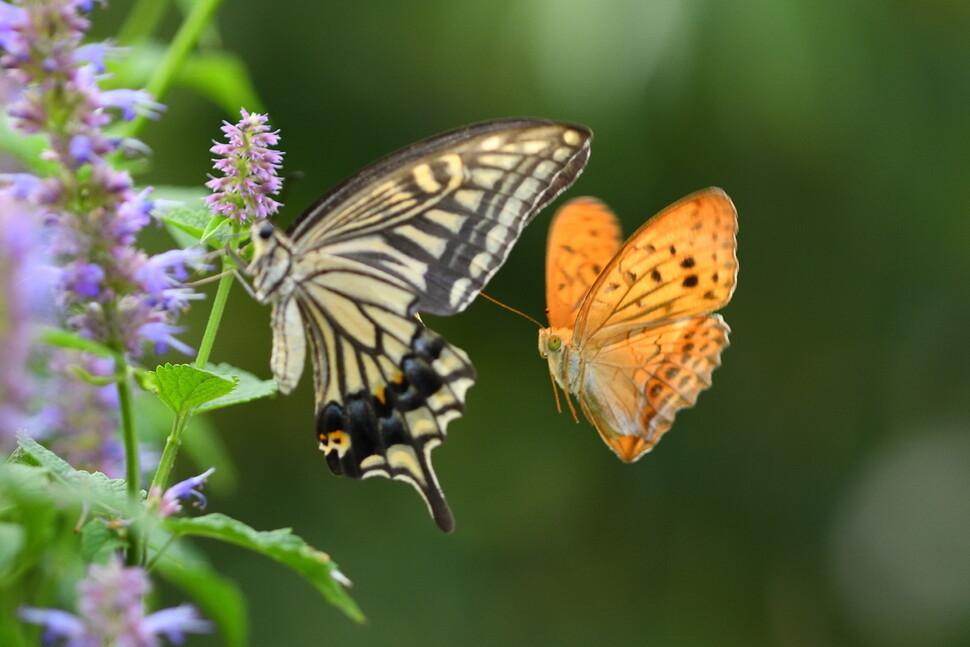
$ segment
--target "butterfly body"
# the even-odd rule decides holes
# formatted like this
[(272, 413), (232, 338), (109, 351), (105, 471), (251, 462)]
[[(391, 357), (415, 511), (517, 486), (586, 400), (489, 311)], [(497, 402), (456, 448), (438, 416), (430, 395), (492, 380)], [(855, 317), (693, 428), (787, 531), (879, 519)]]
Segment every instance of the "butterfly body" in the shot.
[(268, 223), (253, 226), (254, 257), (247, 271), (253, 275), (257, 300), (272, 303), (273, 349), (271, 367), (282, 393), (296, 388), (307, 354), (313, 358), (317, 440), (332, 472), (354, 478), (384, 476), (412, 484), (424, 498), (437, 524), (447, 532), (454, 523), (431, 463), (431, 451), (444, 440), (448, 424), (464, 412), (466, 392), (475, 382), (475, 371), (466, 353), (423, 326), (419, 312), (448, 315), (463, 311), (502, 264), (526, 224), (546, 204), (574, 181), (588, 160), (590, 132), (579, 126), (535, 120), (505, 120), (478, 124), (430, 138), (394, 153), (357, 173), (311, 206), (284, 234)]
[(720, 189), (709, 189), (687, 197), (656, 215), (621, 245), (617, 218), (601, 203), (587, 197), (569, 202), (554, 217), (547, 254), (547, 301), (550, 327), (539, 332), (539, 351), (560, 388), (577, 397), (584, 414), (610, 448), (623, 460), (631, 463), (651, 449), (672, 424), (676, 411), (694, 404), (700, 391), (711, 385), (711, 373), (720, 363), (720, 354), (728, 344), (729, 327), (714, 311), (729, 302), (736, 282), (736, 213), (730, 200)]

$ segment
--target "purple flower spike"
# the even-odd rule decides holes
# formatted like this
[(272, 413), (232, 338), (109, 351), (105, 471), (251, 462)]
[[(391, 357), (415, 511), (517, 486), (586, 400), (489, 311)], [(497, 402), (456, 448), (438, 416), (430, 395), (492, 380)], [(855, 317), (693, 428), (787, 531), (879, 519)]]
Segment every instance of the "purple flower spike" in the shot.
[(16, 99), (6, 106), (16, 128), (23, 132), (44, 134), (48, 145), (43, 157), (61, 168), (45, 179), (24, 174), (0, 176), (0, 186), (10, 186), (15, 194), (42, 214), (53, 233), (53, 252), (63, 270), (58, 299), (64, 318), (79, 334), (110, 346), (127, 348), (132, 356), (139, 357), (147, 344), (159, 350), (172, 347), (191, 355), (191, 348), (175, 339), (177, 318), (195, 296), (181, 282), (192, 253), (179, 252), (183, 261), (168, 256), (156, 261), (134, 246), (137, 234), (152, 221), (150, 189), (136, 190), (131, 175), (110, 165), (108, 155), (120, 149), (127, 154), (148, 152), (138, 141), (105, 134), (104, 129), (120, 118), (131, 119), (138, 115), (156, 117), (164, 107), (139, 89), (100, 89), (106, 56), (116, 55), (118, 50), (103, 43), (81, 44), (89, 23), (83, 12), (90, 0), (47, 0), (14, 4), (0, 1), (0, 42), (4, 49), (0, 66), (23, 86)]
[(212, 177), (205, 185), (215, 192), (206, 198), (206, 202), (215, 213), (246, 223), (264, 219), (277, 211), (281, 204), (268, 196), (278, 194), (283, 182), (277, 175), (282, 161), (282, 153), (273, 149), (279, 140), (278, 131), (269, 131), (266, 115), (250, 114), (243, 108), (240, 121), (234, 125), (224, 122), (223, 131), (228, 137), (229, 143), (213, 145), (210, 151), (223, 157), (215, 160), (215, 169), (223, 173), (223, 177)]

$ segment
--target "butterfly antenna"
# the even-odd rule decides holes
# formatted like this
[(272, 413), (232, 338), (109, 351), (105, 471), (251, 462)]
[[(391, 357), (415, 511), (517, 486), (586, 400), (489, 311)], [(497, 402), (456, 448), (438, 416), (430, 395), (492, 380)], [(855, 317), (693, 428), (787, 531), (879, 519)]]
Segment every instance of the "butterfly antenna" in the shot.
[(537, 321), (537, 320), (526, 314), (491, 297), (485, 293), (481, 291), (480, 296), (493, 303), (522, 317), (532, 322), (540, 328), (543, 328), (542, 324)]

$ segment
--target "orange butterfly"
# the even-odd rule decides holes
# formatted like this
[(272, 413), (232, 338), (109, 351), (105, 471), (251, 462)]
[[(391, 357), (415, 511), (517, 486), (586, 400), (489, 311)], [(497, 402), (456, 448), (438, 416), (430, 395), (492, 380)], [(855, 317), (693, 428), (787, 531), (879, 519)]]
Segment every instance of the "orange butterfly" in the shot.
[(709, 188), (684, 198), (657, 214), (621, 245), (618, 219), (603, 203), (591, 198), (572, 199), (554, 215), (547, 246), (546, 285), (547, 311), (550, 327), (539, 330), (539, 353), (548, 360), (551, 374), (566, 393), (576, 394), (584, 414), (612, 450), (623, 460), (631, 463), (653, 447), (672, 424), (676, 411), (694, 404), (700, 391), (711, 385), (711, 373), (720, 363), (720, 354), (728, 344), (729, 327), (715, 311), (729, 303), (735, 287), (738, 265), (736, 254), (737, 214), (731, 200), (721, 189)]

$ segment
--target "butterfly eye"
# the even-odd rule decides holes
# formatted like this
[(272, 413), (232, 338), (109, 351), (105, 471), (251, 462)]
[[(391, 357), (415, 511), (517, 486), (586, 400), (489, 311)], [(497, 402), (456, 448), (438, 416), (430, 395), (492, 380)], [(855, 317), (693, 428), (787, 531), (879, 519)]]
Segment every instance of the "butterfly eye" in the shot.
[(270, 239), (273, 233), (274, 228), (272, 224), (266, 223), (258, 230), (258, 235), (261, 239), (266, 240)]
[(562, 345), (562, 341), (560, 337), (556, 335), (549, 337), (547, 344), (549, 351), (553, 352), (557, 352), (561, 349)]

